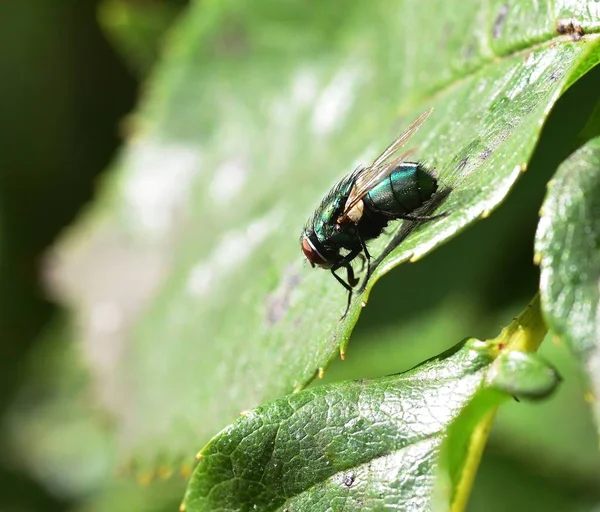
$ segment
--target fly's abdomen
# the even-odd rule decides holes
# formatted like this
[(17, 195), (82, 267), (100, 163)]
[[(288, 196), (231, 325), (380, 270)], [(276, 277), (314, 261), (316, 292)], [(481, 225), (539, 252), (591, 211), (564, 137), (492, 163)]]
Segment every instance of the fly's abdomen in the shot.
[(367, 208), (390, 217), (397, 217), (405, 214), (409, 214), (424, 204), (437, 191), (437, 180), (433, 173), (417, 163), (404, 162), (399, 165), (389, 176), (373, 187), (363, 200)]

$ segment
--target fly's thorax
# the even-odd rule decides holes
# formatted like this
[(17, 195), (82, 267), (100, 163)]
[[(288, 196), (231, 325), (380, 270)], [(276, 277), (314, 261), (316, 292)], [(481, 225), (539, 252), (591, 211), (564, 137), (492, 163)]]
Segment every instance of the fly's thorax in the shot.
[(320, 224), (315, 226), (315, 233), (317, 238), (321, 244), (332, 252), (337, 251), (341, 248), (355, 245), (357, 234), (356, 225), (351, 222), (337, 223), (337, 216), (329, 222)]
[(342, 246), (351, 238), (355, 235), (353, 225), (339, 224), (338, 220), (344, 210), (353, 182), (353, 177), (350, 175), (336, 185), (323, 200), (315, 212), (312, 222), (312, 227), (319, 241), (326, 246)]
[(349, 220), (355, 224), (359, 222), (363, 215), (364, 205), (364, 201), (360, 200), (350, 209), (346, 215)]
[(437, 180), (434, 173), (420, 164), (411, 162), (403, 162), (388, 176), (373, 187), (365, 197), (366, 207), (373, 211), (381, 213), (390, 217), (394, 217), (409, 214), (421, 206), (433, 196), (437, 189)]

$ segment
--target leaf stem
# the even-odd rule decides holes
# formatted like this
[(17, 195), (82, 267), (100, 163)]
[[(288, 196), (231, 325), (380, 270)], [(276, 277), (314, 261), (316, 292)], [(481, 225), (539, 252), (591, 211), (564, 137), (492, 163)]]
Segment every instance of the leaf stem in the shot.
[[(547, 332), (547, 328), (542, 317), (539, 292), (534, 297), (525, 309), (507, 327), (503, 328), (499, 336), (489, 341), (497, 346), (499, 351), (505, 349), (529, 352), (535, 352), (541, 344)], [(451, 512), (462, 512), (466, 509), (484, 449), (499, 405), (494, 405), (481, 419), (476, 426), (470, 439), (464, 464), (460, 479), (456, 487), (456, 491), (450, 508)]]
[(496, 343), (500, 350), (507, 348), (511, 350), (515, 350), (525, 352), (535, 352), (541, 344), (548, 330), (542, 316), (540, 304), (540, 297), (538, 292), (521, 314), (515, 318), (511, 324), (503, 329), (497, 338), (489, 341), (493, 343)]
[(479, 464), (495, 417), (498, 406), (496, 405), (487, 413), (482, 418), (474, 429), (468, 446), (466, 458), (460, 480), (457, 485), (455, 494), (450, 508), (451, 512), (462, 512), (465, 510), (469, 500)]

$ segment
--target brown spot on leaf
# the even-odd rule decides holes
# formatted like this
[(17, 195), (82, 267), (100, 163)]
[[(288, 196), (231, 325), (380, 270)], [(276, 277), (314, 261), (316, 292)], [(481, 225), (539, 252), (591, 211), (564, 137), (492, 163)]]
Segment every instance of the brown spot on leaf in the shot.
[(550, 81), (555, 81), (561, 78), (562, 74), (558, 71), (554, 71), (549, 77)]
[(484, 161), (491, 155), (492, 151), (490, 148), (486, 148), (479, 154), (479, 158)]
[(344, 486), (345, 486), (349, 488), (352, 486), (356, 478), (354, 473), (349, 473), (345, 475), (343, 481)]
[(465, 59), (469, 59), (474, 53), (475, 51), (475, 44), (474, 42), (470, 42), (472, 43), (468, 44), (464, 51), (464, 53), (463, 55)]
[(269, 325), (272, 326), (281, 320), (286, 313), (290, 306), (292, 293), (297, 287), (301, 281), (301, 275), (296, 267), (291, 265), (283, 272), (283, 277), (278, 288), (268, 296), (266, 306), (266, 318)]
[(556, 30), (559, 35), (570, 35), (572, 40), (576, 41), (580, 40), (585, 33), (579, 21), (572, 18), (565, 20), (558, 20), (556, 24)]
[(250, 43), (247, 29), (241, 20), (232, 19), (223, 24), (223, 28), (216, 38), (213, 47), (216, 54), (223, 56), (240, 57), (249, 53), (250, 49)]
[(503, 4), (500, 8), (500, 10), (493, 25), (492, 34), (494, 39), (498, 39), (502, 34), (503, 27), (508, 13), (509, 12), (509, 8), (508, 4)]

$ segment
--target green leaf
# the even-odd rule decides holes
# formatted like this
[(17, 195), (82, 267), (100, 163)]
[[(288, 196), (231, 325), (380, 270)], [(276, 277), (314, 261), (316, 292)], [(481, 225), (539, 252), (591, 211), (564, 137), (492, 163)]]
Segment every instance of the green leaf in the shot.
[(591, 140), (575, 152), (563, 163), (548, 186), (548, 193), (542, 208), (542, 213), (536, 240), (536, 256), (541, 268), (541, 293), (543, 309), (550, 327), (578, 358), (588, 377), (591, 388), (591, 398), (597, 422), (600, 421), (600, 328), (600, 211), (600, 137)]
[(494, 388), (516, 397), (535, 400), (547, 397), (555, 388), (559, 377), (557, 371), (543, 359), (538, 356), (521, 352), (509, 351), (498, 358), (493, 372), (488, 375), (489, 382)]
[(425, 508), (435, 480), (435, 460), (447, 428), (485, 381), (485, 369), (493, 359), (489, 349), (477, 340), (470, 340), (445, 357), (436, 358), (405, 374), (379, 379), (327, 385), (288, 396), (249, 412), (214, 438), (201, 452), (201, 460), (190, 482), (184, 503), (187, 512), (206, 510), (273, 510), (287, 507), (296, 510), (318, 510), (319, 503), (350, 508), (378, 509), (388, 503), (404, 509)]
[[(305, 386), (344, 349), (373, 282), (400, 262), (420, 257), (498, 206), (526, 166), (547, 115), (561, 93), (599, 61), (598, 13), (585, 2), (573, 2), (572, 13), (588, 35), (556, 34), (556, 20), (565, 14), (517, 2), (483, 4), (474, 0), (456, 5), (443, 0), (433, 3), (379, 1), (347, 4), (341, 17), (338, 2), (276, 6), (270, 2), (194, 2), (178, 27), (132, 126), (132, 135), (97, 203), (56, 252), (55, 291), (77, 316), (86, 357), (96, 377), (99, 400), (114, 416), (122, 459), (137, 458), (142, 468), (178, 464), (199, 444), (241, 411)], [(346, 301), (344, 291), (327, 272), (312, 270), (301, 261), (297, 238), (305, 221), (330, 186), (358, 162), (368, 162), (416, 115), (431, 107), (435, 112), (412, 142), (419, 147), (419, 158), (437, 169), (443, 183), (453, 190), (439, 209), (450, 213), (446, 218), (419, 227), (381, 262), (362, 297), (357, 297), (345, 322), (338, 322)], [(393, 236), (393, 231), (371, 246), (377, 256)]]
[[(462, 440), (469, 439), (479, 420), (507, 395), (492, 392), (497, 387), (493, 383), (499, 373), (515, 373), (504, 365), (497, 369), (493, 363), (511, 354), (520, 356), (522, 361), (536, 361), (528, 354), (512, 352), (499, 353), (497, 343), (471, 339), (403, 374), (380, 379), (338, 383), (308, 390), (283, 398), (249, 412), (214, 438), (199, 454), (200, 462), (190, 482), (182, 508), (189, 512), (208, 510), (273, 510), (285, 508), (293, 510), (317, 510), (340, 507), (350, 510), (374, 510), (391, 506), (405, 510), (425, 510), (437, 499), (448, 504), (454, 489), (443, 498), (435, 494), (437, 460), (450, 425), (464, 412), (460, 428)], [(462, 442), (453, 448), (453, 466), (457, 472), (468, 453)], [(514, 382), (524, 377), (519, 369)]]

